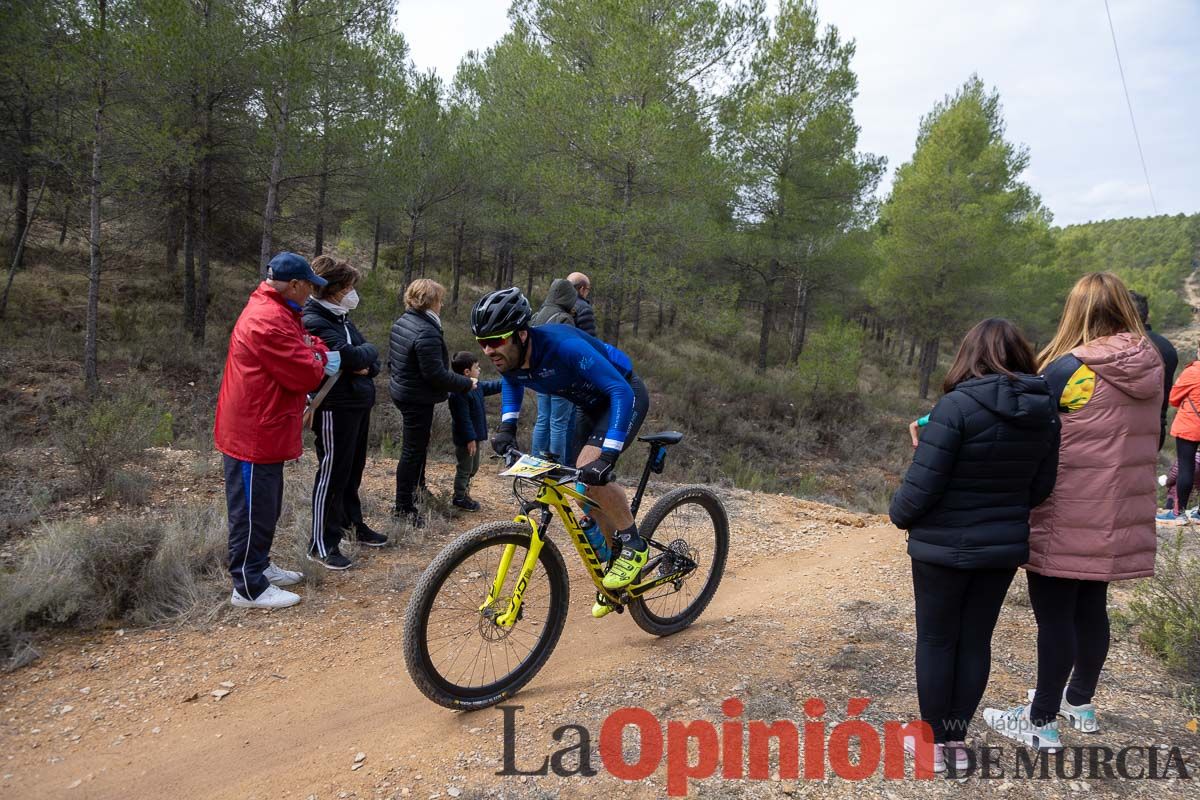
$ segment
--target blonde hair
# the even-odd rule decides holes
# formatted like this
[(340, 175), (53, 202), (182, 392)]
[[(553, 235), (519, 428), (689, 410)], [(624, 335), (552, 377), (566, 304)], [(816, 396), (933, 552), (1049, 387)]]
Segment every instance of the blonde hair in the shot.
[(1100, 338), (1125, 332), (1134, 333), (1144, 338), (1146, 333), (1126, 287), (1119, 277), (1110, 272), (1092, 272), (1081, 277), (1068, 295), (1056, 334), (1038, 356), (1038, 370), (1042, 371), (1055, 360), (1079, 347)]
[(445, 287), (431, 279), (423, 278), (415, 280), (409, 284), (404, 293), (404, 303), (407, 308), (416, 311), (425, 311), (442, 302), (446, 293)]

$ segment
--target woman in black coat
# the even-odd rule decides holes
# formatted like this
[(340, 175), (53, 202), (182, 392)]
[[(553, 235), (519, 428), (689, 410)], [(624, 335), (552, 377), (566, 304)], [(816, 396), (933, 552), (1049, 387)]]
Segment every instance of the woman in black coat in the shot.
[(403, 415), (403, 440), (396, 476), (396, 503), (394, 513), (405, 518), (415, 527), (422, 527), (425, 521), (415, 505), (415, 494), (418, 486), (425, 487), (425, 467), (435, 405), (446, 400), (449, 392), (469, 392), (476, 384), (476, 380), (450, 371), (449, 352), (445, 344), (440, 315), (446, 289), (431, 279), (417, 279), (406, 288), (404, 296), (406, 310), (393, 324), (390, 334), (389, 362), (390, 374), (389, 390), (393, 401)]
[(990, 641), (1003, 601), (1016, 569), (1028, 560), (1029, 512), (1048, 497), (1055, 483), (1059, 432), (1057, 411), (1044, 378), (1032, 376), (1037, 366), (1032, 348), (1011, 322), (990, 318), (976, 325), (967, 335), (944, 381), (944, 394), (931, 412), (902, 485), (889, 505), (892, 523), (908, 532), (908, 552), (911, 557), (917, 628), (916, 673), (921, 717), (933, 730), (935, 770), (952, 757), (957, 769), (966, 769), (966, 731), (985, 689), (990, 668)]
[(361, 544), (378, 547), (387, 543), (387, 537), (371, 529), (364, 520), (359, 493), (366, 457), (371, 409), (375, 402), (374, 378), (380, 370), (377, 348), (366, 341), (348, 316), (358, 304), (356, 285), (360, 272), (347, 262), (323, 255), (313, 260), (311, 268), (328, 282), (305, 306), (302, 320), (306, 330), (323, 341), (329, 349), (341, 354), (341, 374), (313, 416), (312, 424), (318, 461), (312, 500), (312, 531), (308, 557), (332, 569), (346, 569), (352, 564), (339, 547), (344, 530), (353, 526), (356, 540)]

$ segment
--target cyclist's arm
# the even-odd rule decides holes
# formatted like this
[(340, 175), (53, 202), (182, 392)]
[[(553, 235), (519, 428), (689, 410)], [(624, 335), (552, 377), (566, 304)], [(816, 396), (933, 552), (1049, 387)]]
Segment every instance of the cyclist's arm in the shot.
[(510, 424), (514, 426), (518, 424), (524, 393), (523, 387), (516, 381), (505, 377), (500, 380), (502, 384), (501, 391), (502, 400), (501, 425)]

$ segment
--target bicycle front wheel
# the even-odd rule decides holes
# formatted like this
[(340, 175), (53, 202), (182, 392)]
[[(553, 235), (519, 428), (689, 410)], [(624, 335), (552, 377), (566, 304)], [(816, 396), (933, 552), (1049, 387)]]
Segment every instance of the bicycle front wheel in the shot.
[[(463, 710), (486, 708), (511, 696), (536, 675), (555, 647), (564, 626), (569, 600), (568, 573), (559, 549), (550, 541), (545, 539), (533, 572), (523, 590), (520, 613), (514, 625), (502, 625), (497, 619), (507, 610), (531, 544), (530, 528), (517, 523), (500, 522), (486, 524), (465, 533), (444, 549), (427, 568), (410, 597), (404, 628), (405, 664), (416, 685), (428, 699), (449, 708)], [(490, 606), (482, 608), (499, 573), (505, 554), (511, 548), (499, 595)]]
[(665, 549), (657, 564), (652, 560), (638, 580), (668, 575), (682, 564), (691, 563), (696, 566), (676, 582), (664, 584), (629, 604), (630, 613), (636, 624), (647, 632), (659, 636), (671, 635), (690, 625), (708, 606), (721, 580), (729, 546), (729, 530), (727, 513), (718, 496), (705, 486), (686, 486), (669, 492), (657, 501), (638, 528), (643, 538), (652, 538)]

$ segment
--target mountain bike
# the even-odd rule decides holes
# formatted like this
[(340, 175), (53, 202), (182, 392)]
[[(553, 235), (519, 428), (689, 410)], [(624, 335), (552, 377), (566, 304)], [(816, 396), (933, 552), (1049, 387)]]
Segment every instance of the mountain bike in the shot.
[[(720, 498), (706, 486), (677, 487), (657, 500), (638, 527), (652, 551), (638, 578), (622, 590), (610, 591), (601, 582), (609, 563), (601, 562), (570, 505), (572, 500), (585, 507), (597, 505), (575, 488), (581, 470), (511, 451), (502, 476), (513, 477), (513, 493), (521, 510), (512, 522), (488, 522), (461, 535), (438, 554), (424, 572), (410, 598), (404, 626), (404, 652), (407, 669), (419, 689), (433, 702), (459, 711), (486, 708), (512, 696), (538, 673), (554, 650), (564, 627), (569, 605), (568, 571), (560, 550), (547, 535), (554, 514), (561, 520), (597, 590), (597, 601), (629, 614), (640, 628), (656, 636), (672, 635), (690, 625), (708, 606), (722, 578), (729, 545), (728, 517)], [(637, 437), (651, 448), (631, 507), (635, 520), (651, 473), (663, 471), (668, 447), (682, 441), (683, 433), (666, 432)], [(531, 500), (521, 493), (533, 491)]]

